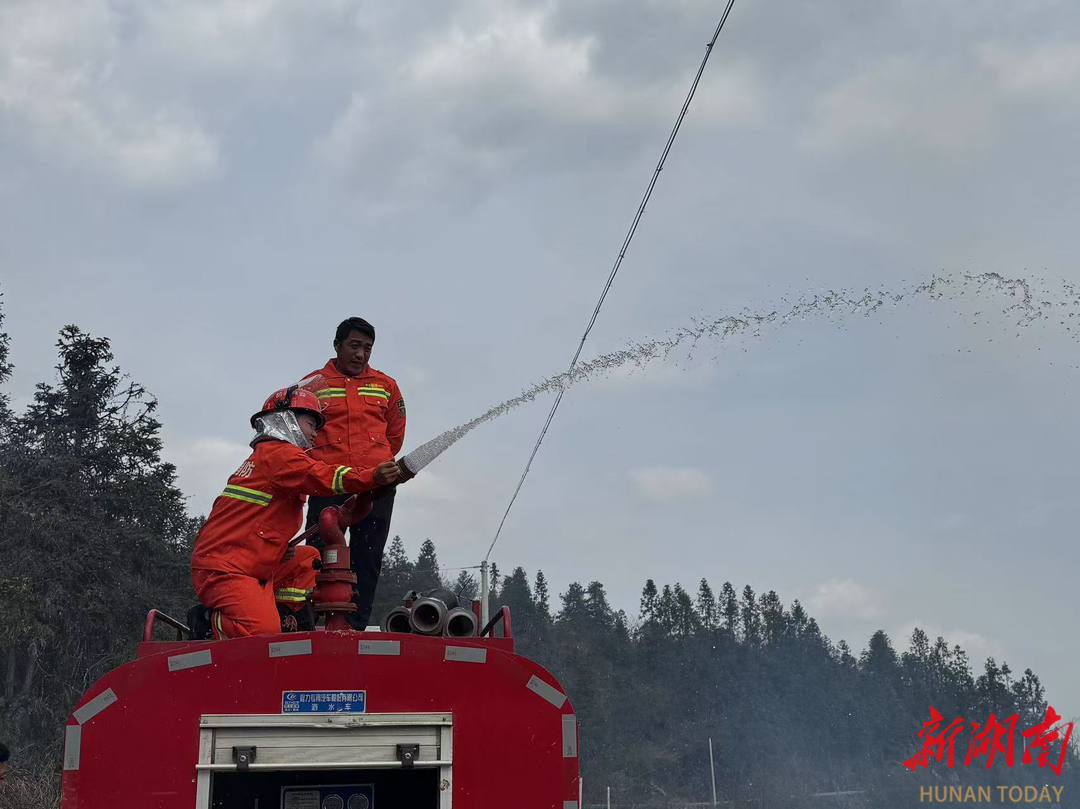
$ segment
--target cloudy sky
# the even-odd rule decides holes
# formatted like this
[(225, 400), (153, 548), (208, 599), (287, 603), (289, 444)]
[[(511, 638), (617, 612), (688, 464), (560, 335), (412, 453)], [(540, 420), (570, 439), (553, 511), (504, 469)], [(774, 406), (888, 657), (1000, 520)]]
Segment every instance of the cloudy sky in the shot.
[[(268, 392), (325, 363), (336, 322), (360, 314), (379, 328), (374, 364), (399, 379), (410, 408), (407, 450), (566, 367), (723, 5), (713, 0), (472, 0), (438, 3), (349, 0), (5, 0), (0, 6), (0, 277), (17, 370), (11, 392), (23, 403), (52, 372), (56, 331), (67, 322), (112, 339), (119, 364), (160, 398), (167, 446), (195, 512), (203, 512), (245, 454), (247, 417)], [(1018, 329), (1003, 297), (970, 298), (915, 301), (872, 318), (810, 319), (634, 372), (616, 374), (570, 390), (492, 558), (503, 567), (543, 568), (559, 591), (571, 580), (603, 580), (615, 604), (634, 613), (646, 577), (695, 589), (701, 576), (802, 599), (830, 636), (860, 649), (879, 626), (902, 648), (913, 625), (963, 644), (976, 662), (991, 654), (1040, 673), (1058, 710), (1080, 715), (1080, 645), (1072, 619), (1077, 583), (1077, 344), (1057, 303), (1037, 325)], [(1080, 173), (1075, 157), (1080, 108), (1080, 18), (1071, 0), (911, 0), (739, 3), (732, 14), (641, 229), (585, 352), (588, 357), (707, 318), (835, 286), (901, 287), (940, 272), (1032, 276), (1051, 289), (1080, 278), (1075, 259)], [(401, 491), (393, 528), (413, 551), (430, 536), (446, 566), (477, 565), (487, 548), (547, 410), (543, 400), (478, 429)]]

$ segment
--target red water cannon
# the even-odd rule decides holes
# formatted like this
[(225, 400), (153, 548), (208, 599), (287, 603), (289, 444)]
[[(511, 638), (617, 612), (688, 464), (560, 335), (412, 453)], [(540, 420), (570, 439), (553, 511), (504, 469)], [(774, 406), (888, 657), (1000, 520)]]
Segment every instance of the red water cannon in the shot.
[(351, 569), (350, 550), (344, 535), (345, 529), (365, 518), (371, 512), (372, 502), (370, 497), (355, 495), (340, 506), (324, 508), (319, 517), (318, 532), (323, 541), (321, 567), (316, 579), (316, 587), (312, 595), (313, 607), (316, 615), (326, 615), (326, 630), (331, 631), (343, 631), (353, 629), (346, 621), (346, 615), (355, 612), (357, 608), (352, 599), (353, 587), (358, 579)]

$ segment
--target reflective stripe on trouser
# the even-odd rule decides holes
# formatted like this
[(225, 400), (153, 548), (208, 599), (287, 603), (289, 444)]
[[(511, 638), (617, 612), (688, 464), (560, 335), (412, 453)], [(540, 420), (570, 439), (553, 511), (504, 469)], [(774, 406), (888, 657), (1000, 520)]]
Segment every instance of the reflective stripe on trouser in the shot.
[(303, 545), (296, 547), (294, 558), (283, 562), (273, 571), (272, 578), (264, 583), (253, 577), (235, 573), (196, 569), (192, 571), (192, 582), (201, 603), (213, 611), (212, 622), (215, 636), (223, 639), (280, 632), (280, 617), (276, 606), (282, 602), (290, 610), (298, 610), (303, 606), (304, 600), (280, 602), (275, 598), (275, 592), (281, 590), (305, 592), (315, 587), (316, 572), (311, 563), (320, 556), (315, 548)]

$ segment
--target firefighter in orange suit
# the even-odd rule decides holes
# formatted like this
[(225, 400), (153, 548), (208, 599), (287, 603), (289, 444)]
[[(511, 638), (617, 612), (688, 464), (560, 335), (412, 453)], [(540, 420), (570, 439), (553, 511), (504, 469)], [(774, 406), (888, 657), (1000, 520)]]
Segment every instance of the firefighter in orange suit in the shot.
[(368, 491), (397, 482), (398, 466), (389, 459), (371, 468), (356, 469), (346, 465), (328, 465), (307, 456), (324, 419), (318, 395), (299, 385), (275, 392), (250, 420), (256, 431), (250, 456), (231, 477), (198, 534), (192, 558), (192, 583), (201, 603), (187, 615), (195, 637), (205, 637), (208, 629), (219, 639), (301, 629), (297, 614), (315, 585), (318, 550), (311, 546), (287, 547), (301, 525), (307, 495), (327, 496)]
[[(322, 369), (312, 372), (325, 379), (326, 386), (318, 393), (327, 421), (312, 450), (312, 457), (327, 463), (369, 467), (393, 458), (401, 450), (406, 428), (405, 403), (397, 382), (387, 374), (371, 367), (369, 361), (375, 339), (374, 327), (363, 318), (351, 317), (338, 325), (333, 344), (336, 354)], [(357, 577), (353, 601), (358, 609), (345, 618), (354, 629), (363, 630), (370, 619), (392, 515), (396, 486), (379, 489), (372, 498), (372, 507), (368, 516), (350, 528), (351, 565)], [(322, 508), (342, 502), (345, 498), (339, 497), (313, 497), (308, 508), (307, 527), (315, 525)]]

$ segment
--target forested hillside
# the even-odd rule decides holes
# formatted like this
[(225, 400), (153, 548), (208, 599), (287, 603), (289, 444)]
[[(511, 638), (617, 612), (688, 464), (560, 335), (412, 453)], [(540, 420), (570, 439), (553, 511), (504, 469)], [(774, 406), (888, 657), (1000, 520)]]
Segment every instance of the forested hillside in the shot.
[[(849, 795), (821, 795), (831, 805), (907, 807), (919, 801), (919, 785), (1070, 785), (1065, 792), (1080, 792), (1080, 761), (1075, 744), (1061, 776), (1021, 762), (1022, 732), (1046, 718), (1047, 697), (1037, 675), (1028, 668), (1021, 674), (990, 658), (974, 668), (963, 650), (916, 629), (906, 650), (898, 651), (884, 631), (877, 631), (858, 654), (844, 641), (831, 642), (797, 600), (787, 608), (775, 591), (757, 594), (747, 585), (738, 590), (727, 581), (717, 591), (703, 578), (693, 596), (681, 586), (645, 582), (638, 615), (632, 618), (610, 606), (602, 582), (572, 583), (553, 606), (543, 572), (532, 579), (518, 567), (508, 577), (496, 577), (496, 605), (510, 605), (518, 650), (548, 667), (568, 689), (582, 723), (582, 763), (586, 803), (603, 804), (610, 785), (613, 805), (663, 805), (710, 801), (708, 738), (713, 741), (719, 799), (762, 806), (806, 806), (814, 794), (853, 792)], [(985, 726), (991, 713), (1002, 720), (1017, 713), (1015, 765), (1006, 769), (1000, 753), (991, 771), (985, 770), (986, 754), (964, 767), (970, 732), (956, 738), (957, 763), (952, 771), (938, 762), (912, 773), (902, 765), (921, 749), (918, 733), (930, 716), (931, 704), (946, 717), (941, 729), (956, 717)], [(398, 537), (387, 560), (386, 583), (433, 582), (439, 579), (435, 545), (425, 541), (415, 562), (409, 560)], [(476, 593), (476, 580), (464, 570), (452, 586), (467, 596)], [(388, 585), (380, 594), (378, 609), (387, 609), (398, 601)]]

